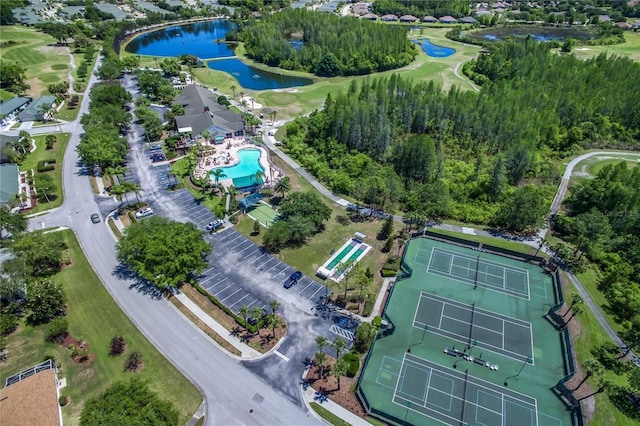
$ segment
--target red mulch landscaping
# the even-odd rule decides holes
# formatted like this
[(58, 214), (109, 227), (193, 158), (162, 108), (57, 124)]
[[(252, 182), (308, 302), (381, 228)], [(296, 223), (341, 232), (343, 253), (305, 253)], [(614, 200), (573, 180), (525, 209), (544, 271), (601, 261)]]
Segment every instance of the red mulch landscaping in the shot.
[(83, 341), (82, 342), (74, 338), (69, 334), (67, 334), (61, 345), (70, 350), (72, 346), (79, 350), (80, 353), (76, 356), (72, 357), (73, 362), (77, 364), (86, 365), (91, 364), (95, 358), (95, 354), (89, 353), (89, 346), (87, 342)]
[(255, 334), (250, 333), (237, 327), (237, 336), (245, 343), (254, 348), (260, 348), (261, 353), (265, 353), (272, 349), (286, 334), (286, 322), (283, 317), (279, 317), (284, 325), (275, 329), (275, 337), (271, 328), (262, 328)]

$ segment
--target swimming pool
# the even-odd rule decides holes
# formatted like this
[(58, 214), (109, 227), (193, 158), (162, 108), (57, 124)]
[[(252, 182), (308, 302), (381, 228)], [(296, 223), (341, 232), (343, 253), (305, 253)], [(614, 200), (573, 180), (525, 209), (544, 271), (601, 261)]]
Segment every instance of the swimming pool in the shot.
[(240, 150), (237, 152), (240, 162), (234, 166), (217, 168), (223, 171), (226, 176), (221, 179), (233, 179), (233, 185), (237, 188), (242, 188), (252, 186), (258, 183), (262, 183), (262, 179), (257, 183), (255, 175), (258, 170), (264, 172), (263, 168), (259, 163), (261, 152), (259, 149), (250, 148)]

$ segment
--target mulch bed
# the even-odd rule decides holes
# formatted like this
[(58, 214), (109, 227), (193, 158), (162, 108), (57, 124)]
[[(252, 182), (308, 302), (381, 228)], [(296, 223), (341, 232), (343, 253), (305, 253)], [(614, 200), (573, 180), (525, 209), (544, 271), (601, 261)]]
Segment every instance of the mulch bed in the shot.
[(87, 365), (92, 363), (95, 358), (95, 354), (89, 353), (89, 344), (84, 341), (80, 341), (74, 338), (68, 333), (60, 345), (70, 350), (72, 346), (78, 349), (82, 353), (72, 358), (73, 362), (77, 364), (83, 365)]

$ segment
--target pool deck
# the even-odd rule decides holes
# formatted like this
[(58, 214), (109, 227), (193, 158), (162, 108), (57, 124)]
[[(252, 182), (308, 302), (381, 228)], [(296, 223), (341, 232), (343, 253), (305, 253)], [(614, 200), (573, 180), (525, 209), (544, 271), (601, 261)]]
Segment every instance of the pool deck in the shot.
[[(268, 155), (265, 149), (256, 145), (252, 142), (245, 138), (236, 138), (232, 139), (225, 139), (225, 143), (219, 144), (203, 143), (204, 146), (215, 148), (215, 151), (211, 152), (207, 155), (201, 158), (196, 166), (194, 173), (194, 177), (198, 179), (202, 178), (209, 174), (213, 169), (237, 165), (240, 161), (238, 154), (239, 151), (245, 149), (256, 149), (261, 152), (259, 163), (264, 171), (264, 182), (267, 186), (271, 184), (276, 180), (284, 176), (281, 171), (269, 163), (268, 159)], [(226, 188), (233, 185), (233, 179), (224, 179), (219, 182)]]

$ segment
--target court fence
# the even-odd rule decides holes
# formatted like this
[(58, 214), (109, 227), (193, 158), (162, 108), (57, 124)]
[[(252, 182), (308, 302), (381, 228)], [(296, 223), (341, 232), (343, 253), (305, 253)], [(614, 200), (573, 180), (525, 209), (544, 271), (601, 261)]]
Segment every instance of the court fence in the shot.
[(515, 251), (508, 249), (495, 246), (487, 244), (483, 244), (482, 249), (486, 251), (500, 254), (534, 263), (541, 263), (545, 258)]
[(411, 238), (420, 237), (426, 236), (432, 239), (445, 241), (446, 242), (451, 242), (472, 248), (478, 248), (480, 245), (480, 243), (468, 240), (463, 238), (442, 234), (427, 230), (423, 232), (419, 232), (411, 234)]

